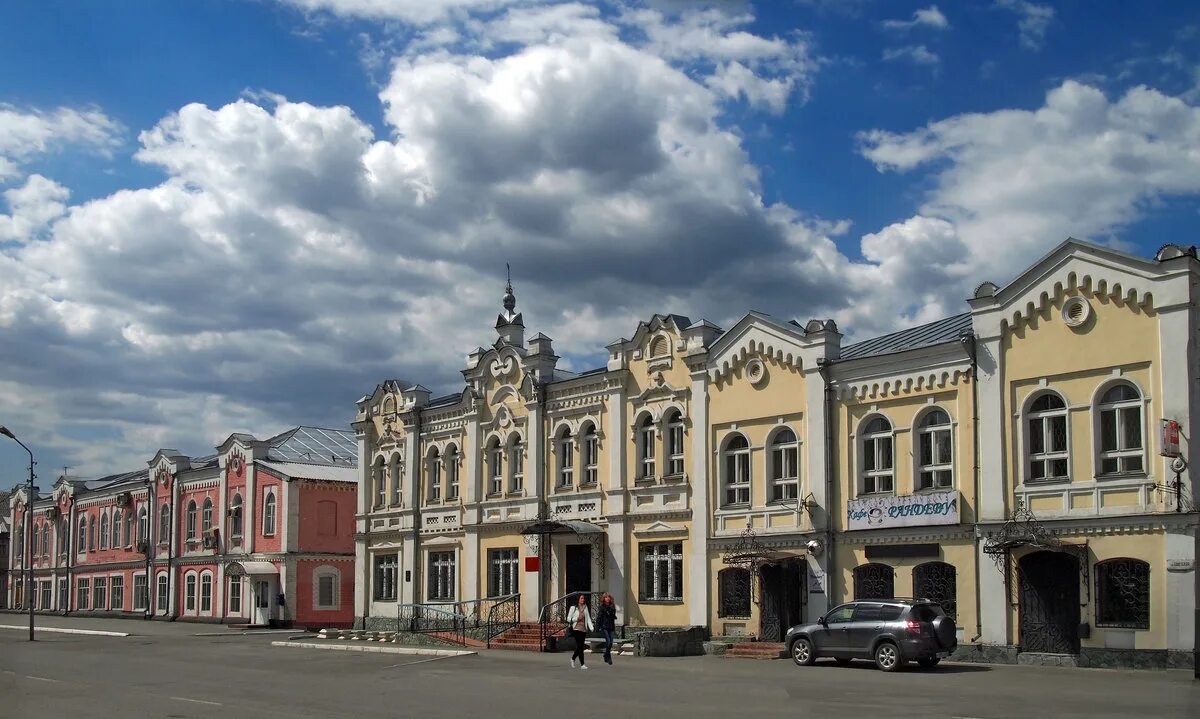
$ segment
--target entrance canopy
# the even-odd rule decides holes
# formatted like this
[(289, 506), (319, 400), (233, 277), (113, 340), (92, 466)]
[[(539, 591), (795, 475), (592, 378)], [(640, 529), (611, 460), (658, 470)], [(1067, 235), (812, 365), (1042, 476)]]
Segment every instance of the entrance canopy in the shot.
[(277, 575), (278, 571), (277, 567), (270, 562), (262, 561), (245, 561), (243, 562), (231, 562), (226, 567), (226, 574), (229, 576), (264, 576), (268, 575), (272, 576)]
[(558, 521), (546, 519), (542, 519), (525, 528), (522, 532), (523, 535), (548, 535), (574, 533), (579, 536), (604, 534), (604, 529), (592, 523), (579, 520), (568, 520)]

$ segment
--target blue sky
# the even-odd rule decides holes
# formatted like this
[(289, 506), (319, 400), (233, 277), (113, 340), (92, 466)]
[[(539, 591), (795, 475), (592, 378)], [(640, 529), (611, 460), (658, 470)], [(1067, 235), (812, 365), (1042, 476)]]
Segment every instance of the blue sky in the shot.
[[(835, 317), (850, 339), (957, 312), (970, 288), (986, 279), (1002, 282), (1070, 234), (1148, 255), (1166, 241), (1193, 243), (1200, 202), (1200, 13), (1192, 3), (1042, 2), (1019, 0), (937, 4), (862, 0), (771, 2), (652, 0), (591, 4), (512, 0), (239, 0), (52, 4), (18, 0), (0, 6), (0, 225), (0, 417), (43, 456), (42, 475), (67, 464), (86, 476), (136, 466), (164, 445), (201, 453), (235, 430), (264, 435), (298, 423), (344, 425), (356, 398), (390, 376), (453, 392), (466, 351), (490, 342), (507, 260), (530, 331), (545, 331), (575, 370), (595, 365), (606, 342), (632, 332), (638, 320), (667, 310), (728, 325), (749, 308), (794, 318)], [(20, 448), (0, 447), (0, 486), (21, 477)]]

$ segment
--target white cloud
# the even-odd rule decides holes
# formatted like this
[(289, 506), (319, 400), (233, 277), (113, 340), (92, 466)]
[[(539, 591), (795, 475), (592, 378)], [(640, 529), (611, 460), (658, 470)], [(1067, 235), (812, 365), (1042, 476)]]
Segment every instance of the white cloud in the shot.
[(10, 215), (0, 215), (0, 241), (20, 241), (37, 236), (55, 219), (63, 215), (66, 209), (65, 201), (69, 198), (69, 191), (59, 184), (40, 175), (35, 174), (30, 176), (23, 187), (7, 189), (3, 194), (10, 209)]
[(927, 46), (923, 45), (913, 45), (896, 48), (885, 49), (881, 57), (886, 61), (906, 61), (918, 65), (934, 66), (939, 64), (940, 60), (939, 56), (928, 50)]
[(421, 25), (429, 24), (475, 11), (493, 10), (521, 0), (281, 0), (302, 10), (313, 12), (322, 11), (345, 17), (385, 20), (396, 20)]
[(123, 127), (98, 109), (80, 109), (62, 107), (49, 112), (36, 109), (23, 110), (11, 105), (0, 103), (0, 182), (20, 175), (20, 166), (34, 157), (67, 145), (80, 146), (102, 154), (112, 153), (120, 144)]
[(882, 24), (885, 29), (902, 31), (922, 27), (926, 27), (941, 30), (949, 29), (950, 25), (949, 21), (936, 5), (931, 5), (930, 7), (916, 10), (911, 20), (885, 20)]
[(1046, 5), (1042, 5), (1024, 0), (996, 0), (996, 6), (1014, 12), (1019, 16), (1018, 27), (1021, 44), (1030, 50), (1040, 50), (1044, 44), (1046, 31), (1055, 14), (1053, 7)]

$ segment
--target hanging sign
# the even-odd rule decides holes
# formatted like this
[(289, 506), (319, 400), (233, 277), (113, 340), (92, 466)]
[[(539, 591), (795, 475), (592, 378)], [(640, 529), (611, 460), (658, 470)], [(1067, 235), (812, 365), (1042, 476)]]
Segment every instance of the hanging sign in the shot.
[(540, 568), (540, 558), (535, 556), (524, 558), (524, 566), (526, 572), (538, 572)]
[(1162, 426), (1161, 456), (1172, 458), (1180, 457), (1179, 440), (1179, 423), (1174, 420), (1164, 420)]
[(871, 497), (850, 501), (848, 508), (848, 529), (850, 530), (957, 524), (959, 520), (958, 500), (960, 494), (956, 491), (931, 494)]

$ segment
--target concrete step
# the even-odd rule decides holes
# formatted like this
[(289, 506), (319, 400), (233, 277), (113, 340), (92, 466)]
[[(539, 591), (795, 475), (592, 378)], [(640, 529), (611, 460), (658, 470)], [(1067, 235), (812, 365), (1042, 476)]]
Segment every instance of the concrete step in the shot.
[(748, 642), (731, 645), (723, 656), (733, 658), (761, 659), (766, 660), (782, 658), (785, 654), (785, 647), (782, 643), (764, 642)]

